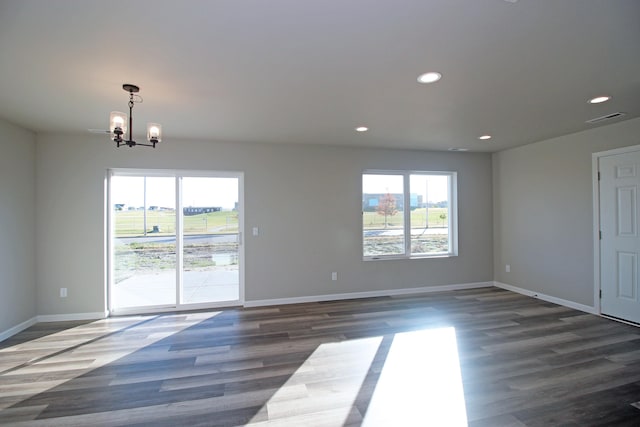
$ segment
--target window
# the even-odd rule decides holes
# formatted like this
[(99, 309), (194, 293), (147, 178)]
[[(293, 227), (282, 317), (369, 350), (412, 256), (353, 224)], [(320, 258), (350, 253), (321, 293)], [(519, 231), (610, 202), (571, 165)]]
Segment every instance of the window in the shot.
[(362, 202), (363, 256), (367, 260), (401, 258), (419, 258), (449, 256), (457, 256), (456, 172), (378, 171), (364, 171), (362, 181)]

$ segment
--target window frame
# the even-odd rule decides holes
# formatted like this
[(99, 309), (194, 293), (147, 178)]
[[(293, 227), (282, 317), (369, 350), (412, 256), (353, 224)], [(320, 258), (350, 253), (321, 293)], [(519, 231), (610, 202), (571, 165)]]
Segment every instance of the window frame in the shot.
[[(457, 175), (457, 171), (397, 170), (372, 169), (364, 169), (360, 176), (360, 187), (361, 199), (364, 199), (363, 182), (365, 175), (378, 175), (403, 176), (403, 222), (404, 254), (380, 255), (365, 255), (364, 224), (364, 210), (361, 202), (361, 222), (360, 226), (361, 240), (361, 251), (364, 261), (396, 260), (445, 258), (458, 256), (458, 210)], [(414, 254), (411, 253), (411, 236), (410, 181), (411, 175), (420, 175), (443, 176), (448, 177), (448, 186), (447, 190), (448, 202), (448, 215), (449, 247), (447, 253), (438, 253), (430, 254), (426, 253)]]

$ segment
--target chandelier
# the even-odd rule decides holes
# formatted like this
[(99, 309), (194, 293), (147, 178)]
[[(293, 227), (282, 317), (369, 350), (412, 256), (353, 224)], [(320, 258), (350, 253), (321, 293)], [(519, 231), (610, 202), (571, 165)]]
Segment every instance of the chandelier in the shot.
[[(110, 133), (113, 141), (117, 143), (117, 147), (126, 145), (132, 147), (138, 145), (142, 146), (155, 147), (157, 143), (161, 141), (161, 125), (157, 123), (147, 123), (147, 139), (148, 143), (139, 143), (133, 140), (132, 133), (132, 112), (134, 103), (143, 103), (142, 97), (136, 94), (140, 91), (138, 86), (131, 84), (123, 84), (123, 89), (129, 93), (130, 99), (128, 104), (129, 108), (129, 116), (125, 113), (114, 111), (110, 113)], [(124, 139), (123, 134), (126, 138), (127, 129), (129, 130), (128, 139)]]

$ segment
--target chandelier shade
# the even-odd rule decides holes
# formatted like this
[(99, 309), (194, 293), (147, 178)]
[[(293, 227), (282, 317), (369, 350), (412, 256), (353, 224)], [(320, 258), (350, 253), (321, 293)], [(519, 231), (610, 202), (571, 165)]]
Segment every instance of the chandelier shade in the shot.
[(115, 134), (116, 129), (118, 129), (125, 134), (127, 130), (127, 122), (128, 122), (126, 113), (119, 112), (114, 110), (110, 115), (110, 130), (111, 134)]
[(147, 126), (147, 140), (151, 142), (155, 140), (156, 143), (161, 141), (161, 134), (162, 128), (160, 124), (156, 123), (148, 123)]

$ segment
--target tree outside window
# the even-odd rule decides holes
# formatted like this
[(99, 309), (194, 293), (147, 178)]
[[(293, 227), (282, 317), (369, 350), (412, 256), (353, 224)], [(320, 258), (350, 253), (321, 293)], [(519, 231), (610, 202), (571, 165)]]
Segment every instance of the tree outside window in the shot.
[(396, 201), (395, 197), (391, 193), (387, 193), (380, 197), (377, 209), (377, 213), (382, 216), (384, 216), (384, 229), (388, 228), (388, 218), (397, 214)]

